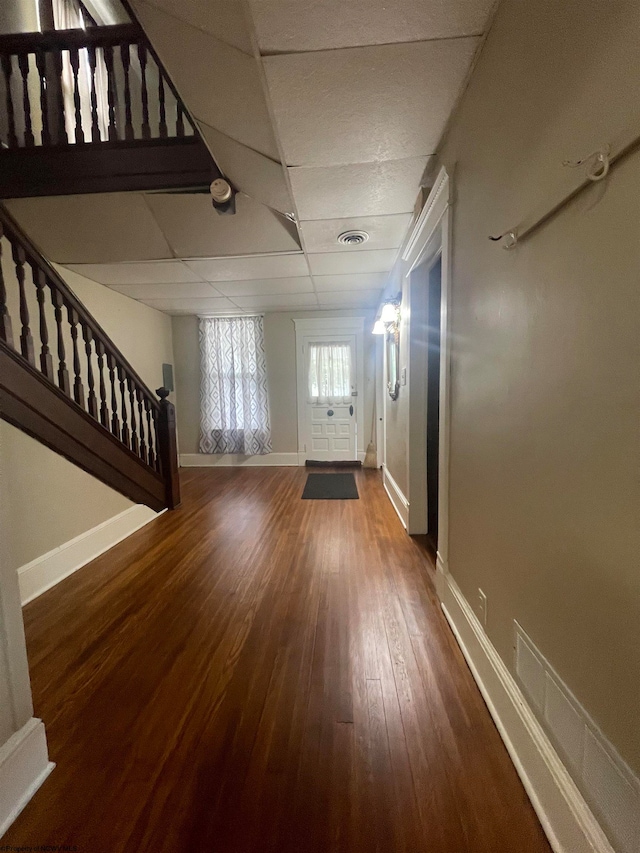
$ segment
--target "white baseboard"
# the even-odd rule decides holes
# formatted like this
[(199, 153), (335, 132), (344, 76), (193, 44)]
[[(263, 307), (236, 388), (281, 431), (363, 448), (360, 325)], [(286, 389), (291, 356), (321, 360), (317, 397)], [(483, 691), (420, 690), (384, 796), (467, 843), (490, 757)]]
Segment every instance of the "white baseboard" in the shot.
[(386, 465), (383, 465), (383, 485), (391, 502), (403, 525), (406, 529), (408, 525), (409, 515), (409, 502), (387, 469)]
[[(281, 452), (262, 455), (249, 456), (238, 454), (180, 454), (180, 467), (283, 467), (304, 466), (308, 455), (303, 452)], [(358, 451), (358, 460), (363, 462), (366, 455), (364, 451)]]
[(446, 582), (442, 607), (540, 821), (555, 853), (613, 853), (613, 848), (527, 702), (519, 687), (495, 649), (473, 611), (450, 574), (445, 577)]
[(97, 557), (160, 515), (144, 505), (135, 505), (25, 565), (18, 569), (21, 603), (25, 605), (89, 562)]
[(436, 568), (435, 585), (438, 598), (441, 603), (444, 601), (446, 591), (448, 572), (448, 567), (440, 551), (438, 549), (436, 556)]
[(0, 838), (4, 834), (44, 781), (55, 766), (48, 758), (45, 730), (42, 720), (31, 718), (19, 731), (12, 735), (6, 743), (0, 747)]
[(298, 452), (289, 453), (273, 453), (262, 455), (249, 456), (238, 454), (180, 454), (180, 467), (265, 467), (296, 466), (300, 465)]

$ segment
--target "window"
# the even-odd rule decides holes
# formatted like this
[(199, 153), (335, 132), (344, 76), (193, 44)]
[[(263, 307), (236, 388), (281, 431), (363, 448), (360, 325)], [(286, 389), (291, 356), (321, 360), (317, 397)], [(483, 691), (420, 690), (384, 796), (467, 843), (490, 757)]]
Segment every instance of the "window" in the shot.
[(352, 383), (351, 376), (352, 363), (351, 354), (351, 345), (347, 342), (321, 342), (309, 344), (308, 371), (308, 388), (311, 402), (322, 403), (339, 403), (352, 396), (351, 387)]
[[(87, 48), (82, 48), (78, 51), (79, 63), (77, 80), (78, 94), (80, 99), (81, 125), (85, 141), (92, 141), (91, 103), (92, 89), (91, 81), (92, 77)], [(102, 49), (97, 49), (96, 54), (95, 82), (96, 112), (101, 141), (106, 141), (108, 137), (108, 84), (107, 71)], [(76, 143), (75, 93), (74, 76), (69, 55), (65, 50), (62, 56), (62, 86), (64, 105), (65, 128), (68, 140), (72, 143)], [(55, 29), (60, 30), (86, 28), (86, 12), (82, 4), (74, 0), (53, 0), (52, 7)]]
[(203, 453), (229, 453), (251, 455), (271, 453), (271, 440), (264, 343), (263, 318), (259, 316), (246, 317), (201, 318), (199, 326), (201, 365), (201, 425), (199, 450)]

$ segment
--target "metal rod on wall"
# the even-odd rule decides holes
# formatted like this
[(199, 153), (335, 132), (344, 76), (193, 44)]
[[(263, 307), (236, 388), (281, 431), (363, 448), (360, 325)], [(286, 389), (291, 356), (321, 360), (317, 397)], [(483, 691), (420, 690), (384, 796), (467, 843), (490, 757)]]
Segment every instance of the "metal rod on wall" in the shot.
[(588, 186), (607, 177), (611, 167), (640, 147), (640, 138), (637, 127), (624, 131), (611, 145), (605, 145), (576, 161), (564, 160), (562, 164), (571, 168), (586, 166), (582, 179), (569, 193), (563, 190), (554, 201), (546, 204), (515, 227), (511, 228), (496, 236), (489, 236), (489, 240), (501, 244), (504, 249), (510, 250), (540, 226), (554, 216)]

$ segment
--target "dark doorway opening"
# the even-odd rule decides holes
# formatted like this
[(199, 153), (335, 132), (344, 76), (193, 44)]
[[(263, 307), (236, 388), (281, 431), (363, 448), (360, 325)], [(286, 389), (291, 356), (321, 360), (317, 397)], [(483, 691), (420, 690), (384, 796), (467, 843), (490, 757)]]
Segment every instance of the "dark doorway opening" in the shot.
[(428, 295), (427, 318), (428, 325), (427, 342), (427, 422), (426, 426), (427, 506), (427, 537), (433, 549), (437, 551), (438, 517), (438, 479), (439, 457), (439, 412), (440, 390), (440, 328), (441, 306), (441, 276), (442, 266), (440, 256), (428, 272)]

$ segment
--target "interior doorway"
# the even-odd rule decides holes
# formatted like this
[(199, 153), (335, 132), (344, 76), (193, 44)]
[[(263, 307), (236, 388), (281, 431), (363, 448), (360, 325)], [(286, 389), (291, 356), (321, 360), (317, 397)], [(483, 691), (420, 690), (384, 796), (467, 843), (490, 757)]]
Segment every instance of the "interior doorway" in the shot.
[(403, 298), (408, 305), (407, 319), (409, 352), (408, 377), (409, 381), (408, 460), (407, 530), (412, 535), (426, 535), (436, 546), (436, 588), (440, 598), (444, 595), (448, 570), (449, 469), (450, 421), (450, 341), (451, 275), (450, 240), (452, 212), (449, 203), (449, 177), (444, 167), (439, 173), (402, 255), (403, 269)]
[(440, 386), (440, 347), (442, 271), (441, 255), (439, 256), (428, 272), (427, 323), (427, 338), (426, 449), (427, 503), (427, 539), (436, 553), (438, 541), (439, 461)]

